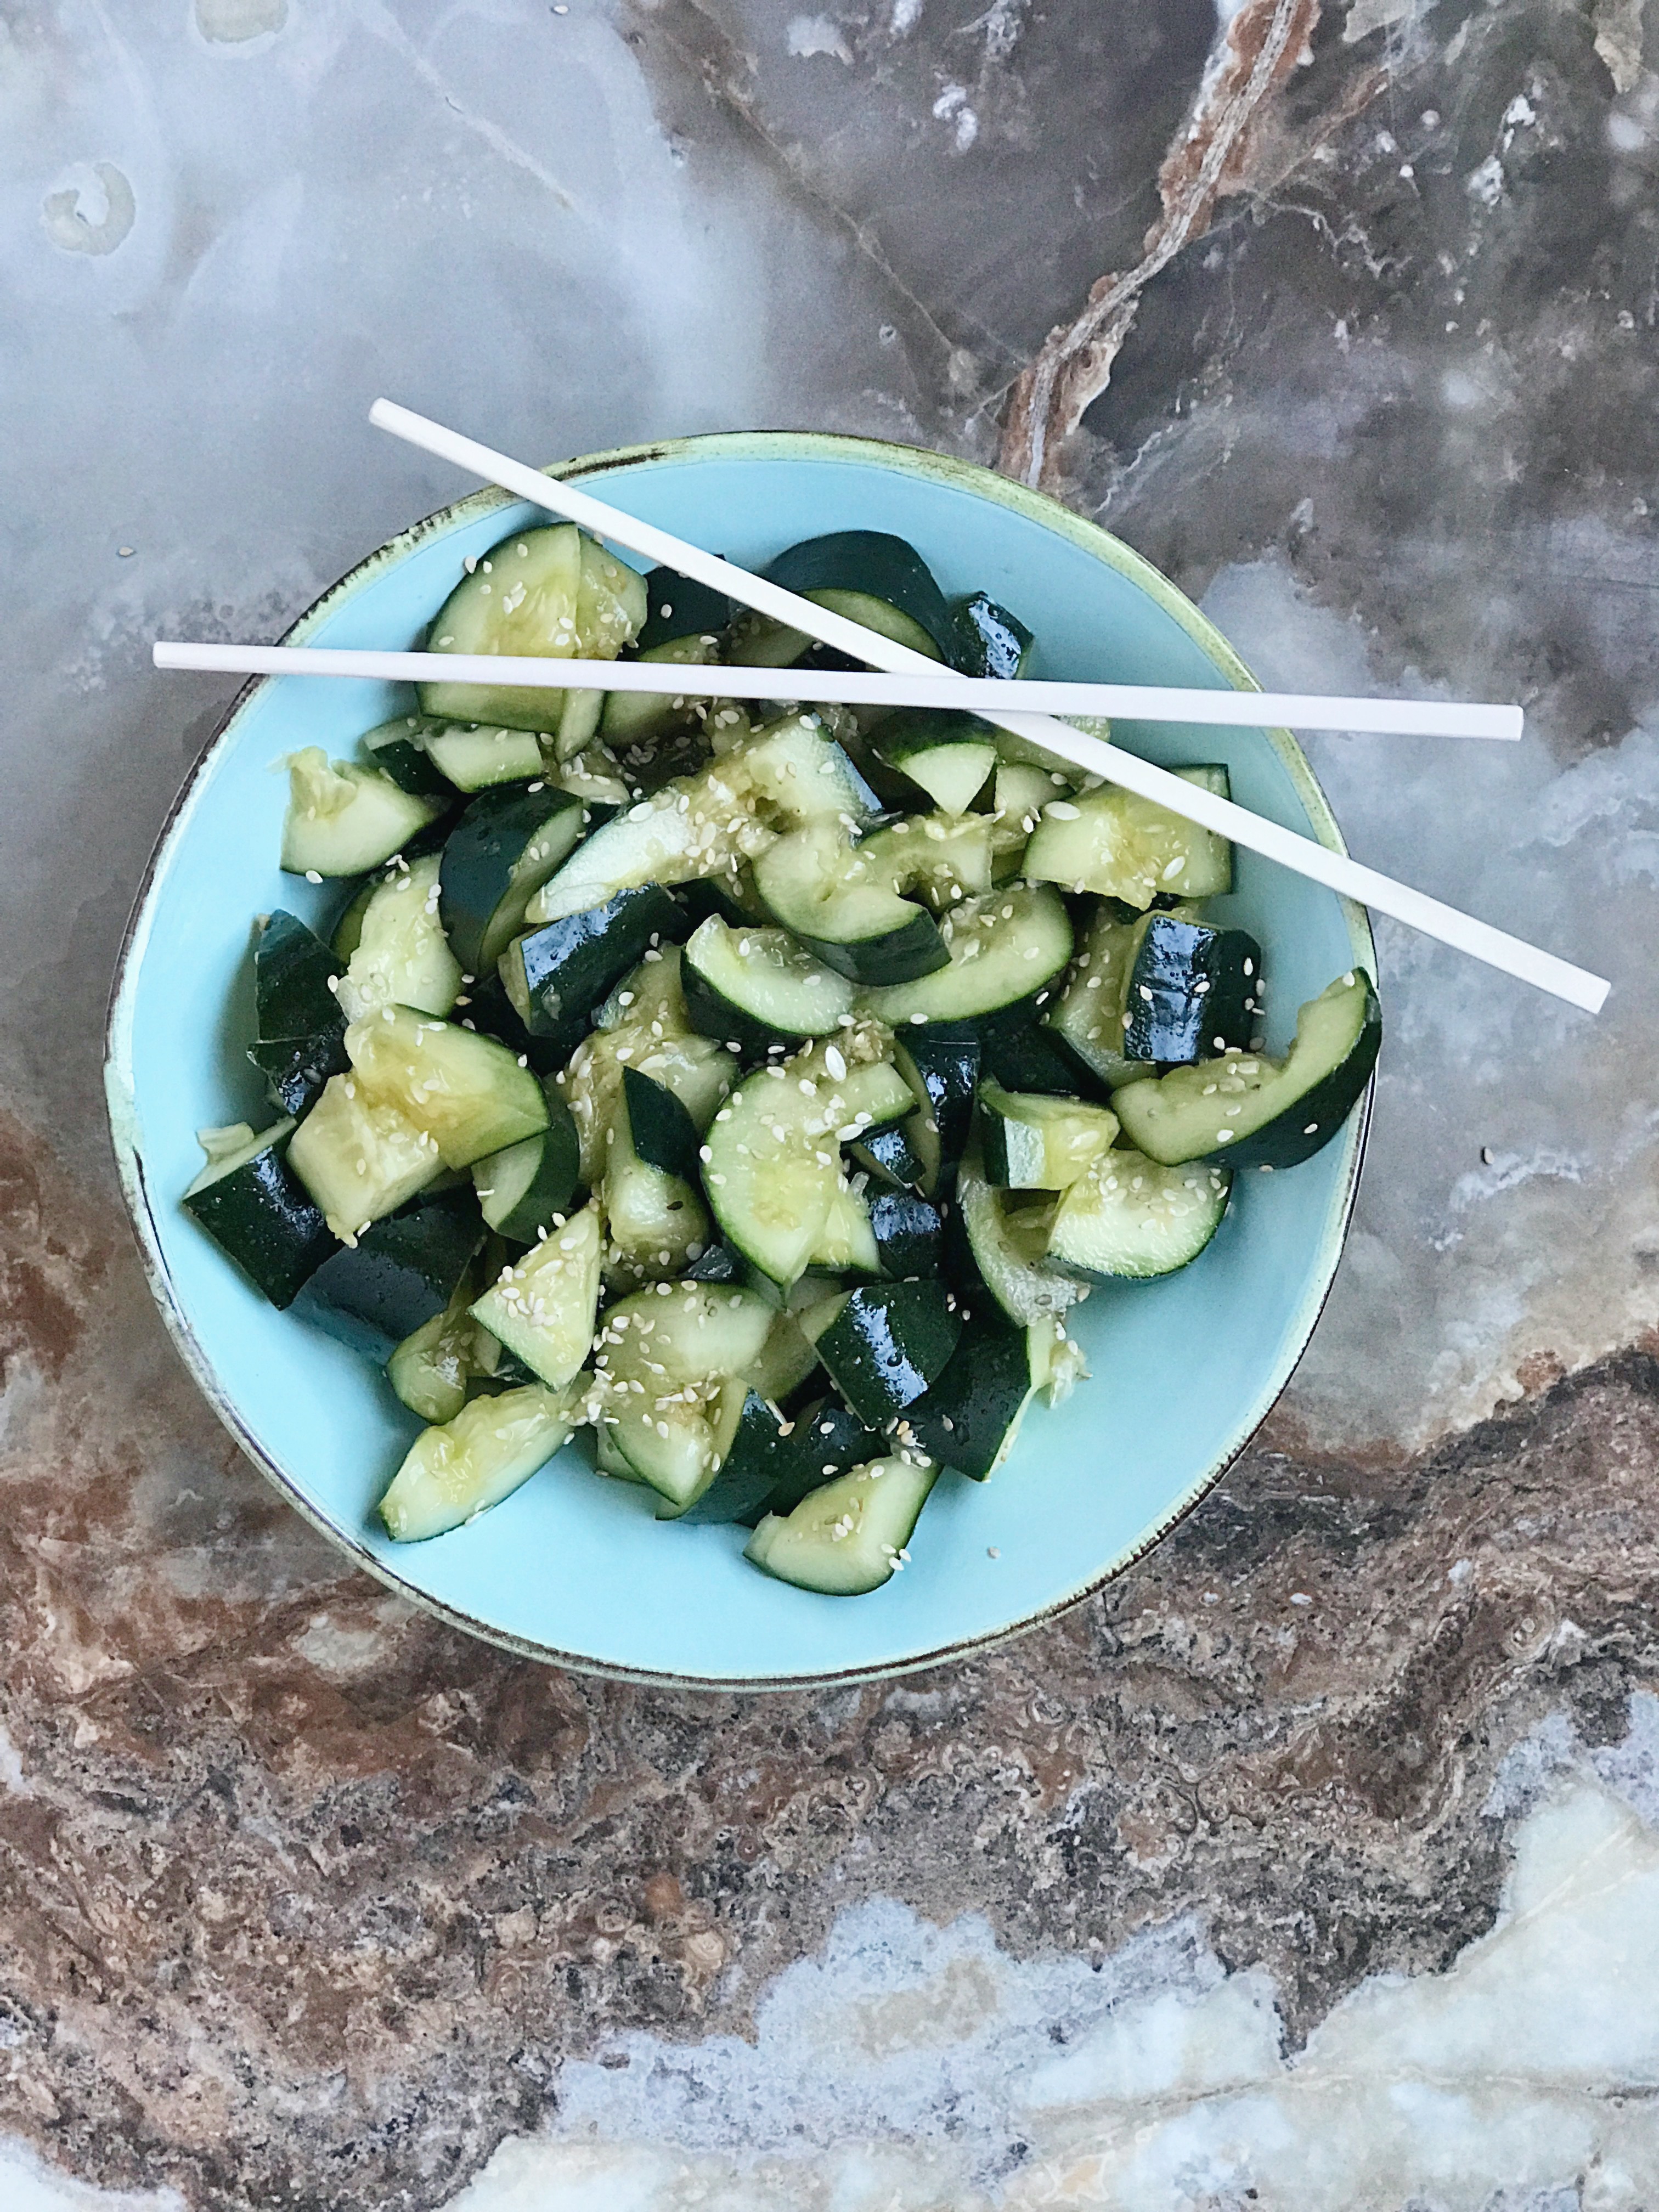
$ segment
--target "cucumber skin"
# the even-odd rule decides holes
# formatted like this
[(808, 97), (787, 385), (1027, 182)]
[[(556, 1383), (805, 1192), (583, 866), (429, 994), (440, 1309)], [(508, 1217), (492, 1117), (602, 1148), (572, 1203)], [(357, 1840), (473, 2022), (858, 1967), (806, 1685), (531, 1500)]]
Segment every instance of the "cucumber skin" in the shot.
[(640, 653), (685, 637), (724, 631), (738, 611), (730, 598), (661, 565), (646, 574), (647, 614), (635, 641)]
[(926, 631), (947, 664), (953, 664), (961, 645), (959, 628), (930, 569), (909, 543), (892, 533), (854, 530), (828, 533), (795, 544), (777, 556), (763, 572), (768, 579), (800, 594), (829, 590), (858, 592), (897, 608)]
[(537, 1036), (570, 1040), (567, 1052), (588, 1031), (592, 1010), (639, 961), (653, 937), (677, 941), (684, 934), (684, 913), (661, 887), (652, 885), (623, 890), (605, 903), (539, 926), (515, 939), (501, 957), (521, 963), (531, 1014), (525, 1026)]
[(496, 953), (486, 958), (488, 933), (501, 902), (507, 895), (512, 870), (539, 830), (561, 814), (580, 811), (580, 801), (552, 789), (532, 794), (520, 787), (502, 785), (475, 796), (445, 842), (440, 874), (440, 908), (441, 921), (461, 967), (476, 977), (486, 972)]
[(967, 1149), (982, 1061), (982, 1048), (979, 1028), (969, 1021), (909, 1026), (895, 1036), (895, 1062), (915, 1093), (921, 1113), (934, 1122), (943, 1166), (952, 1169)]
[(856, 1289), (829, 1328), (817, 1340), (820, 1358), (851, 1410), (872, 1427), (887, 1422), (922, 1395), (947, 1363), (961, 1334), (962, 1318), (947, 1305), (945, 1288), (936, 1282), (908, 1282)]
[(321, 1212), (285, 1162), (286, 1139), (261, 1151), (220, 1182), (183, 1200), (185, 1206), (275, 1308), (288, 1309), (318, 1268), (339, 1248)]
[(990, 1313), (969, 1319), (955, 1354), (928, 1393), (906, 1413), (917, 1449), (972, 1480), (982, 1481), (991, 1474), (1005, 1455), (1033, 1389), (1027, 1330)]
[[(571, 1113), (562, 1096), (550, 1085), (544, 1085), (550, 1116), (548, 1128), (533, 1138), (519, 1141), (537, 1143), (541, 1148), (541, 1159), (535, 1175), (514, 1207), (489, 1225), (510, 1242), (531, 1244), (556, 1214), (573, 1212), (580, 1188), (579, 1142)], [(475, 1188), (479, 1173), (487, 1173), (495, 1154), (474, 1164)]]
[(684, 1511), (666, 1516), (688, 1522), (745, 1523), (752, 1526), (765, 1510), (798, 1452), (799, 1423), (781, 1423), (770, 1404), (751, 1388), (747, 1391), (735, 1437), (710, 1486)]
[(963, 672), (975, 677), (1006, 680), (1021, 675), (1034, 642), (1033, 634), (1021, 621), (981, 591), (952, 604), (959, 643), (953, 664)]
[(471, 1186), (419, 1197), (370, 1225), (352, 1247), (341, 1246), (307, 1279), (295, 1306), (324, 1329), (383, 1364), (398, 1344), (445, 1308), (483, 1242), (484, 1228)]
[(624, 1107), (634, 1150), (641, 1163), (688, 1182), (695, 1191), (699, 1186), (699, 1131), (682, 1101), (670, 1091), (639, 1070), (624, 1066), (622, 1079)]
[(1231, 1047), (1247, 1049), (1258, 1018), (1262, 956), (1260, 944), (1245, 931), (1218, 929), (1156, 914), (1149, 921), (1130, 971), (1126, 1010), (1130, 1017), (1121, 1045), (1127, 1060), (1170, 1065), (1202, 1060)]
[(939, 1274), (944, 1243), (945, 1220), (939, 1207), (909, 1190), (887, 1189), (866, 1193), (866, 1202), (883, 1271), (890, 1278), (898, 1279)]
[(299, 1118), (313, 1104), (331, 1077), (347, 1072), (349, 1064), (344, 1046), (345, 1022), (342, 1014), (334, 1028), (312, 1037), (259, 1042), (248, 1048), (247, 1058), (264, 1075), (270, 1097), (285, 1113)]
[(917, 907), (914, 921), (872, 939), (850, 944), (819, 938), (792, 927), (791, 934), (820, 963), (865, 988), (880, 988), (912, 982), (949, 965), (949, 953), (932, 915)]
[(795, 1050), (803, 1040), (792, 1032), (782, 1031), (763, 1023), (726, 997), (690, 962), (682, 966), (682, 986), (688, 1017), (695, 1031), (714, 1041), (738, 1045), (740, 1063), (746, 1065), (779, 1052)]
[(309, 1040), (343, 1022), (329, 982), (341, 975), (343, 966), (328, 945), (295, 915), (278, 908), (264, 917), (254, 952), (256, 1036), (260, 1042)]

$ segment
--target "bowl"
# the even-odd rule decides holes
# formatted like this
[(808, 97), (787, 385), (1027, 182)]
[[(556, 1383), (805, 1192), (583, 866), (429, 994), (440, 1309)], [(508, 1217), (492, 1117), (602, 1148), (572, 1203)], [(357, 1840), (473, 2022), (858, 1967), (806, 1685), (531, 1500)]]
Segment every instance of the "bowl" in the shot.
[[(1337, 1267), (1355, 1193), (1370, 1094), (1327, 1149), (1291, 1173), (1242, 1176), (1227, 1219), (1203, 1256), (1171, 1278), (1098, 1289), (1074, 1316), (1092, 1375), (1060, 1409), (1033, 1408), (1012, 1459), (988, 1484), (943, 1477), (913, 1540), (911, 1567), (872, 1596), (843, 1601), (801, 1593), (744, 1563), (739, 1528), (656, 1523), (646, 1492), (597, 1475), (573, 1445), (495, 1511), (439, 1540), (398, 1547), (380, 1530), (374, 1505), (417, 1429), (375, 1367), (304, 1322), (269, 1308), (180, 1207), (198, 1164), (198, 1126), (271, 1117), (242, 1048), (252, 1033), (250, 935), (253, 917), (280, 904), (323, 924), (338, 894), (280, 873), (276, 859), (286, 784), (272, 763), (302, 743), (349, 754), (356, 735), (408, 705), (393, 686), (283, 677), (250, 683), (194, 769), (150, 859), (119, 959), (108, 1026), (106, 1087), (120, 1176), (153, 1291), (185, 1361), (222, 1420), (290, 1502), (367, 1572), (453, 1625), (518, 1653), (598, 1673), (690, 1686), (759, 1687), (854, 1681), (933, 1664), (1022, 1631), (1079, 1600), (1143, 1555), (1215, 1485), (1280, 1394), (1308, 1340)], [(974, 465), (874, 441), (766, 432), (713, 435), (581, 458), (553, 472), (586, 482), (611, 502), (751, 568), (803, 537), (851, 526), (895, 532), (915, 544), (951, 594), (983, 587), (1036, 630), (1037, 675), (1251, 690), (1254, 680), (1223, 638), (1173, 586), (1124, 544), (1047, 498)], [(296, 644), (400, 647), (414, 644), (471, 556), (538, 516), (504, 492), (486, 489), (418, 524), (370, 556), (323, 596), (288, 635)], [(1298, 1006), (1346, 968), (1376, 963), (1364, 911), (1243, 851), (1234, 893), (1217, 908), (1269, 951), (1269, 1049), (1283, 1048)], [(1340, 850), (1339, 829), (1300, 750), (1285, 731), (1118, 724), (1118, 740), (1164, 764), (1224, 758), (1240, 803)]]

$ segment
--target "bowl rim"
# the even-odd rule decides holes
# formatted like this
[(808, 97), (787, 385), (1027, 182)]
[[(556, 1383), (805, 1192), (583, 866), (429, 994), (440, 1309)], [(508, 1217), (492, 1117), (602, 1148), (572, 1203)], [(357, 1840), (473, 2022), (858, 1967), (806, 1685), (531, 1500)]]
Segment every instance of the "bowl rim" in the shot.
[[(1176, 1504), (1104, 1569), (1060, 1596), (1003, 1626), (880, 1664), (757, 1677), (702, 1675), (620, 1665), (526, 1638), (472, 1615), (408, 1581), (342, 1525), (313, 1507), (247, 1428), (196, 1337), (175, 1294), (153, 1212), (138, 1143), (130, 1054), (133, 1000), (158, 882), (185, 828), (197, 789), (248, 704), (273, 678), (253, 677), (227, 703), (167, 811), (143, 870), (118, 951), (104, 1030), (106, 1108), (120, 1186), (146, 1279), (167, 1329), (199, 1391), (246, 1455), (293, 1508), (356, 1567), (428, 1615), (514, 1656), (601, 1678), (717, 1694), (829, 1689), (905, 1675), (992, 1650), (1067, 1612), (1139, 1564), (1208, 1497), (1253, 1441), (1294, 1376), (1328, 1299), (1352, 1218), (1375, 1100), (1376, 1072), (1346, 1127), (1340, 1201), (1321, 1236), (1318, 1284), (1294, 1328), (1283, 1372), (1231, 1446), (1189, 1484)], [(1127, 544), (1054, 498), (976, 463), (895, 441), (839, 433), (763, 430), (710, 433), (612, 448), (547, 465), (542, 472), (561, 481), (655, 464), (729, 458), (852, 461), (933, 480), (1006, 508), (1073, 543), (1139, 587), (1184, 631), (1236, 691), (1262, 689), (1232, 645), (1177, 587)], [(376, 548), (324, 591), (284, 632), (281, 642), (303, 644), (342, 602), (356, 596), (430, 536), (524, 501), (506, 489), (489, 485), (424, 516)], [(1340, 854), (1347, 849), (1333, 811), (1300, 746), (1287, 729), (1263, 726), (1263, 734), (1289, 775), (1317, 842)], [(1377, 981), (1376, 946), (1366, 909), (1346, 897), (1340, 900), (1355, 961)]]

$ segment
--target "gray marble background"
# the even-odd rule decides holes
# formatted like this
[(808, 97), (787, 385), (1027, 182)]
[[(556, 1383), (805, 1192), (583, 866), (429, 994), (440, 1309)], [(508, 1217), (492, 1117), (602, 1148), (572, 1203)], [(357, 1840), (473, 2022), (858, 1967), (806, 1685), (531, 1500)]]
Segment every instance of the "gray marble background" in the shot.
[[(1656, 1565), (1648, 1492), (1659, 1316), (1659, 33), (1638, 0), (65, 0), (0, 9), (0, 545), (16, 592), (0, 817), (7, 1735), (0, 1739), (0, 2057), (8, 2203), (94, 2203), (93, 2185), (163, 2192), (145, 2203), (1632, 2206), (1659, 2203), (1659, 1855), (1645, 1711)], [(1521, 698), (1526, 742), (1511, 750), (1342, 736), (1310, 747), (1352, 847), (1363, 856), (1615, 979), (1594, 1023), (1382, 924), (1382, 985), (1391, 1026), (1358, 1218), (1332, 1305), (1265, 1446), (1199, 1528), (1040, 1649), (844, 1711), (805, 1701), (738, 1718), (725, 1789), (808, 1808), (826, 1759), (841, 1810), (810, 1850), (769, 1835), (746, 1872), (665, 1869), (636, 1824), (716, 1761), (712, 1708), (519, 1681), (337, 1573), (319, 1545), (264, 1504), (193, 1403), (145, 1304), (117, 1213), (99, 1086), (100, 1027), (112, 957), (149, 847), (231, 686), (147, 665), (154, 635), (271, 636), (366, 549), (466, 487), (438, 465), (369, 431), (380, 391), (538, 461), (659, 434), (807, 425), (1000, 457), (1143, 550), (1200, 600), (1266, 684)], [(304, 2025), (263, 2042), (233, 1996), (250, 1975), (299, 1973), (236, 1903), (223, 1987), (102, 1917), (160, 1881), (168, 1824), (197, 1799), (131, 1777), (149, 1760), (214, 1769), (213, 1732), (254, 1677), (337, 1686), (343, 1708), (261, 1814), (249, 1897), (291, 1870), (319, 1806), (373, 1770), (397, 1799), (398, 1851), (356, 1892), (365, 1918), (330, 1941), (380, 1961), (386, 1996), (326, 2063)], [(646, 1884), (607, 1934), (601, 1914), (574, 1952), (545, 1894), (495, 1897), (477, 1985), (540, 1991), (536, 2063), (422, 1996), (419, 1947), (376, 1921), (410, 1903), (408, 1865), (469, 1883), (458, 1832), (386, 1734), (382, 1671), (423, 1712), (447, 1670), (499, 1719), (520, 1698), (575, 1700), (586, 1747), (629, 1745), (616, 1809), (585, 1814), (559, 1882), (602, 1890), (624, 1861)], [(879, 1777), (896, 1728), (970, 1838), (997, 1759), (1037, 1732), (1069, 1749), (1020, 1784), (1019, 1843), (949, 1879)], [(1346, 1873), (1270, 1878), (1242, 1814), (1177, 1809), (1261, 1743)], [(235, 1662), (163, 1755), (125, 1745), (100, 1699), (198, 1663), (234, 1619)], [(473, 1753), (492, 1789), (541, 1791), (537, 1758), (502, 1723)], [(1124, 1799), (1122, 1729), (1188, 1733)], [(1220, 1697), (1231, 1660), (1206, 1606), (1244, 1607), (1258, 1656)], [(179, 1849), (199, 1935), (220, 1840)], [(1424, 1790), (1391, 1798), (1377, 1764), (1409, 1739)], [(1109, 1798), (1118, 1856), (1077, 1856)], [(1595, 1697), (1575, 1705), (1563, 1670), (1593, 1659)], [(681, 1992), (653, 2011), (629, 1962)]]

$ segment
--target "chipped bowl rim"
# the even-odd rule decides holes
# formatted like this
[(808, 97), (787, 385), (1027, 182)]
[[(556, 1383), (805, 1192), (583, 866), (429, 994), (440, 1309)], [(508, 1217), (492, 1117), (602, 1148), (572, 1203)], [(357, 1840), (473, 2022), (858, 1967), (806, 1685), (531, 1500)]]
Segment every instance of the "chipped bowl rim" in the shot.
[[(1308, 1293), (1255, 1401), (1241, 1411), (1233, 1439), (1164, 1516), (1102, 1570), (1063, 1595), (995, 1628), (876, 1665), (753, 1677), (702, 1675), (618, 1665), (514, 1634), (435, 1597), (401, 1575), (307, 1498), (248, 1428), (184, 1315), (165, 1261), (137, 1139), (131, 1054), (133, 1001), (158, 879), (188, 826), (195, 792), (246, 705), (272, 678), (254, 677), (228, 702), (165, 818), (146, 864), (117, 957), (105, 1028), (105, 1099), (119, 1182), (148, 1283), (166, 1327), (199, 1391), (248, 1457), (293, 1508), (358, 1568), (428, 1615), (514, 1656), (605, 1679), (714, 1693), (823, 1689), (896, 1678), (994, 1649), (1071, 1610), (1141, 1561), (1204, 1501), (1249, 1446), (1290, 1383), (1328, 1301), (1351, 1225), (1375, 1101), (1376, 1073), (1344, 1128), (1340, 1201), (1327, 1217)], [(1237, 692), (1263, 688), (1227, 639), (1168, 578), (1113, 533), (1073, 513), (1056, 499), (977, 464), (893, 441), (830, 432), (753, 431), (711, 433), (608, 449), (545, 466), (543, 474), (567, 481), (629, 468), (708, 459), (848, 461), (933, 479), (1010, 510), (1073, 544), (1140, 590), (1182, 630)], [(322, 592), (283, 635), (283, 644), (306, 644), (324, 620), (431, 536), (524, 501), (508, 490), (490, 485), (434, 511), (383, 543)], [(1339, 854), (1347, 850), (1334, 811), (1299, 744), (1287, 729), (1257, 726), (1286, 770), (1316, 842)], [(1340, 897), (1355, 963), (1378, 981), (1375, 941), (1365, 908)]]

